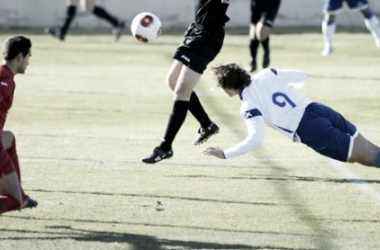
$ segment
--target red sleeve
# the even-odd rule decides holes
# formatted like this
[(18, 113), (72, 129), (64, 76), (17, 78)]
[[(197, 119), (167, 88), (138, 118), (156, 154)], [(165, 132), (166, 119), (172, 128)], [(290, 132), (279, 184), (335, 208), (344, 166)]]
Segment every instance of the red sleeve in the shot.
[(3, 89), (1, 87), (0, 94), (0, 103), (2, 103), (4, 99)]
[(0, 78), (0, 102), (2, 102), (11, 95), (13, 94), (14, 88), (14, 84), (12, 79), (10, 78)]

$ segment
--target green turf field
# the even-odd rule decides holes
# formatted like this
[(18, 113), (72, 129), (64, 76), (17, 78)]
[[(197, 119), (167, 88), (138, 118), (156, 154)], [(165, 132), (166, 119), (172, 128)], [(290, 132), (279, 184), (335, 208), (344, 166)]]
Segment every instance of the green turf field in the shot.
[[(175, 141), (173, 159), (147, 166), (140, 162), (159, 142), (163, 135), (172, 104), (172, 96), (165, 82), (166, 73), (172, 61), (171, 55), (181, 41), (182, 35), (163, 36), (153, 45), (140, 44), (125, 36), (116, 44), (109, 35), (68, 36), (64, 44), (44, 35), (32, 34), (33, 54), (26, 75), (16, 75), (17, 88), (14, 104), (5, 127), (16, 134), (24, 188), (29, 195), (39, 201), (38, 209), (7, 213), (0, 217), (0, 249), (108, 249), (380, 249), (380, 170), (354, 165), (337, 163), (316, 154), (303, 145), (294, 144), (277, 132), (267, 128), (265, 144), (258, 150), (240, 158), (225, 160), (204, 156), (201, 152), (208, 146), (229, 147), (245, 138), (245, 126), (239, 115), (239, 98), (231, 99), (212, 82), (211, 73), (207, 70), (197, 87), (197, 91), (211, 117), (221, 128), (220, 134), (204, 145), (194, 147), (191, 143), (199, 126), (190, 114)], [(330, 105), (356, 124), (364, 135), (380, 145), (380, 51), (376, 50), (372, 37), (367, 33), (338, 33), (335, 37), (335, 53), (327, 58), (320, 57), (322, 38), (319, 33), (272, 35), (272, 67), (305, 70), (309, 75), (309, 80), (303, 91), (314, 100)], [(214, 63), (233, 61), (244, 65), (249, 62), (248, 39), (246, 35), (227, 35), (224, 48)], [(10, 34), (0, 35), (1, 42)]]

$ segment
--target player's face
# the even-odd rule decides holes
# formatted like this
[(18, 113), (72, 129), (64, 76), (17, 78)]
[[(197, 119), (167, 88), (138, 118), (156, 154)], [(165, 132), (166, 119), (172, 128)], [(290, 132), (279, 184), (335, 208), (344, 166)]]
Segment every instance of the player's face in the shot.
[(228, 96), (232, 97), (237, 94), (237, 91), (232, 89), (228, 89), (227, 88), (223, 89), (227, 95), (230, 95)]
[(29, 64), (29, 59), (31, 56), (31, 51), (29, 51), (29, 53), (24, 57), (22, 56), (20, 60), (20, 65), (19, 63), (18, 72), (16, 73), (24, 74)]

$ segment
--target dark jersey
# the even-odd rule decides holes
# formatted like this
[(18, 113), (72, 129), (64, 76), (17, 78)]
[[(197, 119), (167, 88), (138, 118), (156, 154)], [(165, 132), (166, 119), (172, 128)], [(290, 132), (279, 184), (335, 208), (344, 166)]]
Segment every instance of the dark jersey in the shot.
[(0, 128), (2, 132), (2, 128), (3, 129), (8, 111), (11, 108), (13, 100), (13, 96), (15, 88), (14, 76), (10, 69), (5, 65), (1, 65), (0, 68)]
[(225, 23), (229, 21), (229, 17), (226, 14), (229, 4), (227, 0), (227, 3), (222, 3), (221, 0), (198, 0), (198, 4), (196, 10), (195, 23), (205, 28), (214, 29), (219, 29), (224, 27)]

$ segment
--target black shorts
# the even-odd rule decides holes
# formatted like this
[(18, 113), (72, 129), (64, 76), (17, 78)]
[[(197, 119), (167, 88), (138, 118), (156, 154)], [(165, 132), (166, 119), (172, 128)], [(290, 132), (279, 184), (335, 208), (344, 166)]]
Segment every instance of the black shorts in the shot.
[(281, 0), (251, 0), (251, 22), (252, 24), (256, 24), (261, 21), (263, 24), (269, 27), (272, 27), (280, 6)]
[(220, 51), (222, 47), (224, 39), (225, 33), (223, 28), (216, 30), (210, 31), (203, 28), (193, 23), (188, 29), (185, 33), (185, 38), (181, 45), (178, 47), (173, 56), (173, 58), (181, 62), (185, 65), (199, 74), (203, 74), (204, 70), (206, 69), (208, 64), (215, 58)]

